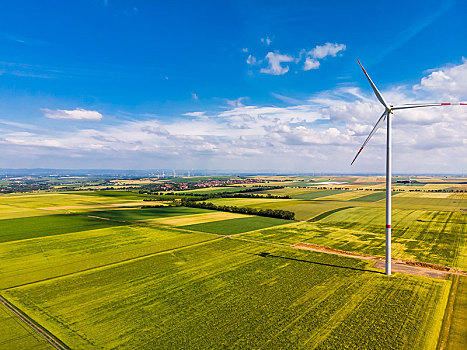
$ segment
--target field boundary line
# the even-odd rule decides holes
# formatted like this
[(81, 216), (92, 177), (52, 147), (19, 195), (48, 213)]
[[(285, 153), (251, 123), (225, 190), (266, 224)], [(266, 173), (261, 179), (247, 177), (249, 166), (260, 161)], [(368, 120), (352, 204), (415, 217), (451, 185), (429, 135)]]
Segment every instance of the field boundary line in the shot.
[(40, 280), (29, 282), (8, 287), (2, 290), (9, 290), (34, 284), (48, 281), (56, 279), (63, 278), (78, 274), (84, 273), (95, 270), (107, 268), (111, 266), (122, 265), (130, 262), (135, 261), (141, 260), (156, 255), (187, 248), (212, 242), (225, 238), (225, 236), (219, 236), (219, 237), (178, 247), (174, 248), (167, 249), (160, 251), (152, 253), (145, 254), (137, 257), (125, 259), (118, 261), (85, 269), (57, 276), (45, 278)]
[(16, 316), (28, 326), (32, 329), (38, 334), (42, 337), (55, 348), (61, 350), (70, 350), (67, 346), (55, 336), (46, 329), (37, 323), (33, 320), (26, 314), (16, 307), (6, 299), (2, 296), (0, 296), (0, 302)]
[(447, 342), (449, 338), (450, 330), (452, 322), (452, 317), (459, 281), (460, 278), (459, 275), (454, 275), (452, 283), (450, 290), (449, 297), (445, 311), (442, 324), (437, 346), (436, 350), (443, 350), (446, 348)]

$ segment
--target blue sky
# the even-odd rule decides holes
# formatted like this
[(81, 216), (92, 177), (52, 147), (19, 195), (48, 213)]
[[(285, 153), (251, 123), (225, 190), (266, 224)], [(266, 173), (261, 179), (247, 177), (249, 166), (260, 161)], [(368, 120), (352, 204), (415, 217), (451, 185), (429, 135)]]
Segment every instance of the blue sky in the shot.
[[(382, 111), (355, 60), (360, 59), (388, 100), (398, 103), (444, 99), (451, 101), (465, 100), (467, 30), (465, 26), (467, 3), (463, 1), (361, 1), (215, 1), (23, 1), (1, 2), (0, 24), (0, 167), (107, 168), (153, 169), (158, 168), (201, 168), (245, 171), (376, 172), (384, 170), (384, 129), (352, 168), (349, 162)], [(466, 168), (466, 112), (453, 109), (408, 112), (395, 119), (395, 172), (459, 172)]]

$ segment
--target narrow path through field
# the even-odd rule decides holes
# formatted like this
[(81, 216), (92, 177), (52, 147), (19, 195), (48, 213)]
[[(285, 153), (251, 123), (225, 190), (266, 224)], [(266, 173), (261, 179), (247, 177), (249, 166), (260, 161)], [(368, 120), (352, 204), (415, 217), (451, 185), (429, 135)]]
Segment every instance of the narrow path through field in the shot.
[[(442, 265), (438, 265), (430, 263), (409, 260), (401, 259), (392, 259), (392, 271), (400, 273), (436, 278), (445, 278), (449, 274), (460, 275), (467, 276), (467, 271), (452, 268)], [(319, 245), (310, 243), (304, 243), (300, 242), (291, 246), (287, 244), (273, 242), (239, 237), (240, 234), (229, 238), (248, 241), (258, 243), (279, 246), (284, 246), (330, 254), (338, 255), (353, 258), (374, 261), (375, 263), (374, 268), (384, 270), (385, 266), (384, 258), (380, 257), (341, 250)]]
[(18, 317), (31, 328), (42, 337), (46, 339), (51, 345), (57, 349), (62, 350), (67, 350), (68, 348), (58, 339), (52, 334), (45, 329), (38, 325), (25, 314), (23, 313), (4, 298), (0, 295), (0, 302), (14, 314)]
[[(451, 268), (447, 266), (403, 259), (392, 259), (391, 267), (392, 271), (396, 272), (429, 277), (436, 278), (445, 278), (447, 274), (463, 275), (467, 277), (467, 272), (462, 270)], [(380, 257), (335, 249), (328, 247), (310, 243), (304, 243), (300, 242), (293, 245), (294, 248), (309, 250), (331, 254), (367, 260), (375, 261), (374, 267), (378, 269), (385, 269), (385, 263), (384, 258)]]

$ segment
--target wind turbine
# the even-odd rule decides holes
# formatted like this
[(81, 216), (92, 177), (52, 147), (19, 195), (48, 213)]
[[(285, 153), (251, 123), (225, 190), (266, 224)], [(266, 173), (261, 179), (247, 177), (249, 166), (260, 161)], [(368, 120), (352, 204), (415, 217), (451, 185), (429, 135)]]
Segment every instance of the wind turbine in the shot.
[(436, 103), (406, 104), (398, 106), (389, 105), (379, 91), (360, 62), (357, 60), (372, 88), (374, 93), (381, 104), (384, 106), (385, 110), (379, 119), (353, 160), (351, 164), (353, 164), (363, 149), (385, 120), (387, 120), (387, 130), (386, 153), (386, 250), (385, 273), (387, 275), (391, 275), (391, 209), (392, 161), (391, 159), (392, 149), (391, 141), (392, 137), (392, 132), (391, 127), (392, 119), (391, 115), (397, 110), (416, 108), (455, 105), (467, 105), (467, 103)]

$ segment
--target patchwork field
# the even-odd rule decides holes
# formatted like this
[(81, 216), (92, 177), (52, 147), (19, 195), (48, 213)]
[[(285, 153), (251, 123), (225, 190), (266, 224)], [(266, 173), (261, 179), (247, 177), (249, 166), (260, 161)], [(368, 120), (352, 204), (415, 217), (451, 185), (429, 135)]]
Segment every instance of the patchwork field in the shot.
[(290, 224), (291, 220), (287, 220), (265, 217), (253, 217), (233, 218), (226, 220), (217, 221), (181, 226), (181, 228), (197, 231), (220, 234), (223, 235), (229, 235), (252, 231), (269, 227), (280, 225)]
[[(384, 193), (379, 191), (299, 188), (289, 187), (266, 192), (277, 195), (290, 195), (292, 199), (250, 198), (217, 198), (208, 201), (221, 205), (289, 210), (296, 213), (296, 221), (177, 206), (139, 208), (147, 204), (138, 193), (112, 191), (0, 195), (0, 295), (72, 349), (117, 348), (149, 348), (187, 349), (200, 348), (273, 349), (277, 348), (298, 349), (374, 348), (395, 349), (462, 349), (466, 347), (467, 281), (463, 276), (440, 279), (396, 273), (391, 277), (386, 276), (369, 261), (297, 249), (290, 246), (299, 242), (312, 243), (358, 253), (384, 256)], [(467, 193), (407, 192), (396, 192), (393, 201), (393, 257), (441, 264), (467, 271)], [(0, 304), (0, 319), (5, 326), (0, 331), (0, 349), (50, 348), (49, 344)]]
[[(174, 348), (181, 349), (230, 347), (235, 348), (335, 348), (343, 348), (356, 344), (366, 348), (418, 349), (435, 348), (449, 291), (450, 282), (400, 275), (390, 279), (372, 271), (366, 263), (351, 259), (254, 244), (235, 240), (225, 239), (202, 245), (160, 254), (114, 266), (5, 291), (4, 296), (52, 332), (71, 348)], [(368, 337), (373, 332), (379, 333), (379, 337)], [(394, 320), (388, 325), (388, 316)]]

